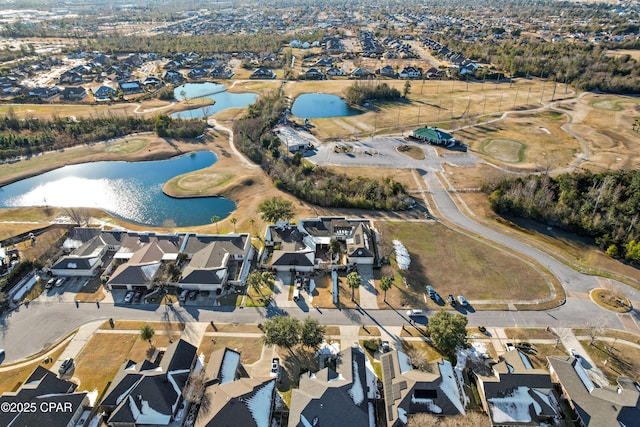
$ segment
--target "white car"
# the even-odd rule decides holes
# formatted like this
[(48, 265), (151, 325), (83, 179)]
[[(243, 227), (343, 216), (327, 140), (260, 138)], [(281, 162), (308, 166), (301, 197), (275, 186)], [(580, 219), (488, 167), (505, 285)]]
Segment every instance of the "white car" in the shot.
[(406, 314), (407, 314), (408, 317), (420, 317), (424, 316), (424, 314), (423, 310), (417, 309), (411, 309), (413, 310), (408, 310)]
[(464, 296), (460, 295), (457, 297), (460, 304), (460, 305), (464, 306), (468, 305), (468, 301), (466, 300)]
[(134, 295), (134, 292), (132, 291), (128, 291), (125, 296), (124, 298), (124, 302), (127, 303), (131, 303)]
[(570, 348), (569, 351), (570, 355), (577, 359), (580, 359), (581, 357), (579, 353), (574, 348)]

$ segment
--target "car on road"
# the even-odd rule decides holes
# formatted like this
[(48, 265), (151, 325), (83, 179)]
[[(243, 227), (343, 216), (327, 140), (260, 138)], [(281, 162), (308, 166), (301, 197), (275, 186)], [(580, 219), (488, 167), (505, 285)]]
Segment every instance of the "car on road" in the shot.
[(417, 309), (410, 309), (412, 310), (408, 310), (406, 314), (407, 314), (408, 317), (420, 317), (424, 316), (424, 314), (423, 310)]
[(134, 296), (132, 301), (135, 303), (139, 303), (141, 299), (142, 295), (142, 291), (137, 291)]
[(451, 294), (449, 294), (447, 298), (451, 306), (456, 306), (456, 301), (453, 295)]
[(4, 359), (5, 355), (5, 351), (4, 349), (0, 349), (0, 362)]
[(62, 375), (68, 372), (72, 367), (74, 363), (74, 362), (73, 358), (66, 358), (62, 363), (58, 371), (60, 375)]
[(436, 293), (433, 287), (428, 285), (426, 288), (428, 295), (430, 298), (435, 300), (436, 298)]
[(463, 306), (467, 306), (468, 305), (468, 301), (466, 300), (464, 296), (460, 295), (456, 298), (458, 298), (458, 302)]
[(125, 296), (124, 298), (124, 302), (127, 303), (131, 303), (134, 296), (134, 291), (128, 291)]
[(271, 372), (271, 376), (275, 376), (276, 378), (279, 374), (280, 368), (280, 362), (279, 358), (274, 358), (272, 359)]

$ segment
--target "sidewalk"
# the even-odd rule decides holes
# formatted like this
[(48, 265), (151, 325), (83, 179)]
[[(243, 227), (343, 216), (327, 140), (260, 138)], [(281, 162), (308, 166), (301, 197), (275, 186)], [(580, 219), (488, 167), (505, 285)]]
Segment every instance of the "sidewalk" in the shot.
[(84, 324), (80, 327), (58, 359), (49, 370), (57, 372), (64, 359), (71, 358), (76, 358), (77, 356), (99, 327), (104, 323), (103, 319)]
[(551, 328), (555, 334), (559, 337), (568, 354), (569, 355), (570, 349), (575, 349), (580, 356), (582, 366), (587, 372), (592, 381), (602, 387), (611, 385), (610, 384), (603, 372), (599, 369), (573, 333), (572, 329), (566, 328)]

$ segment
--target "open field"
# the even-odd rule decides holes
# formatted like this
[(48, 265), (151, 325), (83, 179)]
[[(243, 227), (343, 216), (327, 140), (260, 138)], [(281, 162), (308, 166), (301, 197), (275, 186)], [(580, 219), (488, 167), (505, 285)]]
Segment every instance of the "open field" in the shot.
[[(405, 287), (400, 276), (396, 275), (394, 287), (387, 292), (387, 300), (392, 307), (407, 305), (414, 307), (423, 307), (427, 305), (424, 290), (426, 285), (431, 285), (445, 299), (447, 294), (464, 295), (469, 300), (487, 300), (498, 299), (525, 300), (545, 297), (549, 295), (549, 289), (545, 278), (537, 271), (514, 256), (492, 248), (437, 223), (406, 223), (376, 222), (376, 226), (383, 240), (380, 246), (380, 255), (386, 257), (392, 257), (392, 239), (400, 240), (408, 250), (411, 257), (411, 266), (405, 275), (406, 281)], [(383, 306), (382, 293), (380, 293), (378, 303)], [(429, 305), (435, 304), (429, 300)]]

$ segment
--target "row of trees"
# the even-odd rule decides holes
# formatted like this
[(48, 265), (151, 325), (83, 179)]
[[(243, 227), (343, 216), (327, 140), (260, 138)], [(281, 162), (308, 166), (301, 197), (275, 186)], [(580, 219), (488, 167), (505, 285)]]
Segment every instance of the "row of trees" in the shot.
[(124, 136), (138, 132), (156, 131), (158, 136), (185, 139), (194, 138), (204, 133), (207, 124), (202, 121), (172, 119), (168, 116), (158, 116), (153, 119), (129, 116), (123, 117), (110, 116), (100, 117), (93, 117), (81, 119), (54, 117), (48, 120), (31, 117), (32, 118), (20, 119), (10, 112), (7, 116), (0, 118), (0, 159), (6, 159), (18, 156), (28, 156), (40, 153), (44, 151), (68, 148), (75, 145), (97, 142)]
[(287, 348), (292, 353), (292, 348), (299, 344), (312, 349), (317, 349), (323, 343), (325, 332), (325, 326), (319, 324), (318, 320), (308, 317), (302, 322), (295, 318), (288, 316), (276, 316), (262, 323), (261, 328), (264, 333), (263, 338), (264, 344), (270, 346), (274, 345)]
[(280, 155), (280, 140), (272, 134), (272, 130), (282, 116), (284, 108), (278, 94), (272, 93), (260, 98), (256, 103), (251, 105), (246, 116), (237, 121), (234, 127), (235, 141), (240, 150), (256, 163), (261, 164), (266, 173), (272, 178), (276, 187), (290, 193), (303, 200), (320, 206), (371, 209), (397, 210), (405, 208), (407, 196), (404, 186), (391, 178), (375, 179), (360, 177), (352, 178), (344, 174), (336, 174), (324, 168), (315, 166), (303, 160), (301, 152), (289, 158)]
[(515, 178), (503, 178), (497, 183), (484, 186), (490, 194), (489, 201), (492, 209), (498, 214), (528, 218), (541, 222), (555, 225), (569, 231), (595, 238), (596, 243), (611, 256), (625, 258), (632, 263), (640, 264), (640, 170), (623, 170), (603, 173), (579, 172), (552, 177), (547, 174), (539, 175), (531, 175)]
[[(370, 100), (387, 101), (400, 99), (402, 94), (396, 89), (391, 87), (386, 83), (374, 83), (371, 81), (357, 81), (356, 83), (348, 87), (345, 94), (346, 102), (352, 105), (361, 105)], [(410, 83), (409, 86), (405, 88), (405, 95), (409, 93)]]

